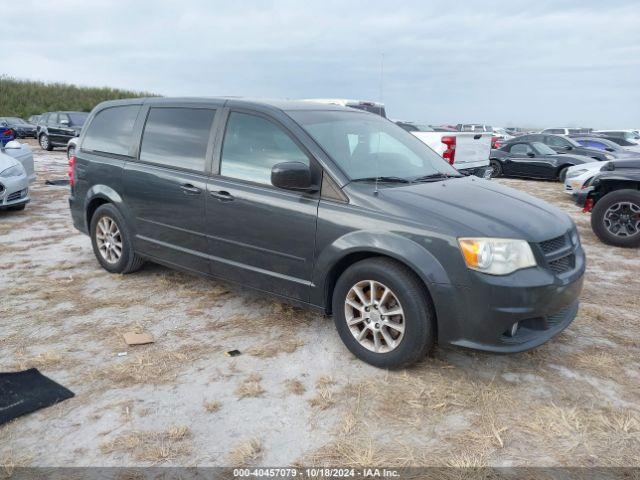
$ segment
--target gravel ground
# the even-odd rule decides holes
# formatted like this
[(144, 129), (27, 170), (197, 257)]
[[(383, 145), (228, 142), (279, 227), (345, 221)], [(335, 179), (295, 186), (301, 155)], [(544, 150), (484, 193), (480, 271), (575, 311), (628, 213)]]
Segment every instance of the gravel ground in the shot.
[[(588, 217), (573, 205), (558, 183), (504, 179), (498, 181), (541, 197), (568, 212), (577, 222), (589, 260), (580, 314), (567, 331), (533, 352), (503, 356), (439, 347), (432, 357), (409, 369), (393, 373), (376, 369), (354, 359), (341, 344), (330, 319), (233, 285), (194, 277), (149, 264), (135, 275), (112, 275), (98, 267), (88, 238), (73, 229), (67, 208), (67, 187), (44, 186), (44, 180), (66, 176), (66, 157), (64, 151), (44, 152), (34, 145), (38, 178), (32, 189), (32, 201), (24, 212), (0, 212), (1, 301), (0, 372), (34, 367), (77, 393), (74, 398), (0, 426), (0, 465), (8, 472), (15, 466), (225, 465), (417, 465), (638, 466), (640, 446), (640, 275), (640, 252), (604, 246), (592, 235)], [(156, 344), (127, 348), (120, 334), (145, 328), (156, 337)], [(223, 352), (238, 348), (243, 355), (231, 358)]]

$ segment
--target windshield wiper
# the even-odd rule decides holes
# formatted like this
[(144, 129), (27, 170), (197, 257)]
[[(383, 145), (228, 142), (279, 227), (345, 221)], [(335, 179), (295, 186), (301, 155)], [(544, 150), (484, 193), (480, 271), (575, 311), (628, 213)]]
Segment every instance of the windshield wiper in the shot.
[(378, 177), (368, 177), (353, 179), (352, 182), (374, 182), (377, 180), (378, 182), (395, 183), (412, 183), (412, 181), (408, 179), (400, 177), (390, 176), (380, 176)]
[(439, 172), (437, 173), (431, 174), (415, 178), (413, 181), (418, 182), (422, 182), (442, 180), (452, 178), (459, 178), (463, 175), (453, 175)]

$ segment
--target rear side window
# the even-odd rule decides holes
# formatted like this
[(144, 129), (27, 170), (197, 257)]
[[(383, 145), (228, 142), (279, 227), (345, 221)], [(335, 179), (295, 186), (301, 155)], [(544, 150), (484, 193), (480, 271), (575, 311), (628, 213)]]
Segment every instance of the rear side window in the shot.
[(82, 149), (90, 151), (122, 155), (129, 155), (130, 148), (132, 143), (133, 133), (133, 128), (140, 108), (139, 104), (106, 108), (97, 113), (89, 125), (83, 141)]
[(520, 144), (516, 144), (511, 147), (510, 152), (516, 154), (527, 154), (534, 151), (533, 150), (528, 144), (522, 143), (518, 143)]
[(274, 123), (262, 117), (244, 113), (232, 112), (227, 123), (222, 152), (220, 175), (265, 184), (271, 184), (271, 170), (274, 165), (281, 162), (299, 162), (309, 165), (309, 159), (284, 130)]
[(178, 107), (158, 107), (150, 109), (143, 135), (140, 156), (140, 161), (203, 172), (205, 169), (206, 154), (212, 124), (216, 110)]

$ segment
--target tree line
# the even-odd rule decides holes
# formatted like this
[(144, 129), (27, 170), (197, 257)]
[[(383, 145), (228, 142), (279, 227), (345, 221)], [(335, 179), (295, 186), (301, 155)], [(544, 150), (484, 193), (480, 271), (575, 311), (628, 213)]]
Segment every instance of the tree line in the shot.
[(83, 87), (70, 84), (58, 83), (47, 83), (39, 81), (23, 80), (0, 75), (0, 116), (17, 116), (25, 119), (32, 115), (40, 114), (44, 112), (61, 110), (90, 112), (99, 102), (107, 100), (157, 95), (145, 92), (140, 92), (104, 87)]

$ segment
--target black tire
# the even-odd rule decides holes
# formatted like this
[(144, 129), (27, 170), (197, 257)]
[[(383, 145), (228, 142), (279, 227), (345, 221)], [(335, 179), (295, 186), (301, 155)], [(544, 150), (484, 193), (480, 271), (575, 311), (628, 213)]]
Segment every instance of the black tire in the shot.
[(567, 166), (563, 167), (558, 171), (558, 181), (564, 183), (564, 182), (566, 179), (567, 171), (569, 167), (565, 167)]
[(44, 134), (41, 134), (38, 140), (40, 145), (43, 150), (52, 151), (53, 147), (48, 136), (48, 135)]
[[(634, 208), (640, 209), (640, 191), (628, 189), (624, 189), (611, 192), (607, 194), (598, 201), (592, 211), (591, 218), (591, 225), (593, 230), (596, 235), (603, 243), (619, 247), (634, 248), (640, 246), (640, 229), (635, 234), (623, 236), (617, 235), (609, 230), (605, 222), (605, 216), (608, 210), (616, 204), (622, 202), (627, 202), (636, 207)], [(640, 220), (640, 217), (634, 217)]]
[(490, 161), (490, 165), (492, 169), (491, 178), (501, 177), (502, 173), (502, 168), (501, 164), (498, 160), (492, 159)]
[[(423, 283), (410, 269), (391, 259), (379, 257), (359, 261), (349, 267), (338, 279), (333, 294), (332, 308), (335, 326), (343, 342), (356, 357), (374, 366), (381, 368), (400, 368), (414, 363), (422, 359), (432, 350), (435, 343), (435, 317), (432, 303)], [(347, 324), (345, 313), (345, 301), (349, 292), (354, 285), (365, 280), (373, 280), (381, 283), (388, 287), (398, 299), (404, 312), (404, 335), (397, 346), (387, 353), (377, 353), (366, 348), (355, 338)]]
[[(113, 204), (108, 203), (100, 206), (95, 212), (90, 223), (90, 234), (94, 253), (98, 261), (104, 269), (112, 273), (120, 273), (124, 274), (131, 273), (139, 269), (144, 262), (144, 259), (134, 252), (132, 241), (132, 236), (123, 216)], [(107, 217), (116, 223), (119, 231), (122, 245), (121, 257), (114, 263), (108, 262), (99, 251), (97, 240), (97, 233), (98, 223), (103, 217)]]
[(7, 210), (14, 211), (21, 211), (25, 209), (26, 207), (26, 203), (23, 203), (23, 204), (7, 207)]

